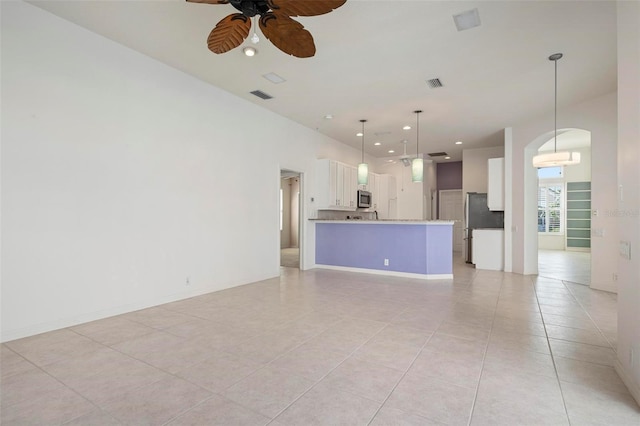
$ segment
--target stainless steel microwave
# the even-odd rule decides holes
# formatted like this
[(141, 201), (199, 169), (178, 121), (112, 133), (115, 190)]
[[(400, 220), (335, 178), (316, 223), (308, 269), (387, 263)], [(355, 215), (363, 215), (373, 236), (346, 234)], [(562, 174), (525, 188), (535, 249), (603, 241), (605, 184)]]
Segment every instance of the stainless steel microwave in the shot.
[(357, 207), (360, 208), (370, 208), (372, 205), (372, 196), (371, 192), (363, 190), (358, 190), (357, 193)]

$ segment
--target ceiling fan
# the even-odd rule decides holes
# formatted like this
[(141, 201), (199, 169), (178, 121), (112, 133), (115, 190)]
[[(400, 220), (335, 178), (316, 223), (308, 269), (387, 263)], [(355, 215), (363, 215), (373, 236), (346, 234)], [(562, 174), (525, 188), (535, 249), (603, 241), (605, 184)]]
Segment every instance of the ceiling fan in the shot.
[(408, 140), (403, 140), (399, 143), (403, 144), (403, 154), (398, 156), (385, 157), (386, 161), (385, 165), (389, 165), (394, 164), (399, 162), (403, 164), (404, 167), (408, 167), (412, 165), (411, 164), (413, 157), (407, 154), (406, 147), (408, 143)]
[(251, 18), (259, 14), (259, 25), (264, 35), (279, 49), (285, 53), (301, 58), (314, 57), (316, 49), (312, 35), (306, 30), (302, 24), (291, 18), (297, 16), (315, 16), (328, 13), (344, 4), (347, 0), (187, 0), (187, 2), (213, 4), (230, 4), (242, 13), (229, 14), (219, 22), (211, 32), (207, 40), (208, 48), (216, 54), (224, 53), (239, 46), (247, 37), (251, 28)]

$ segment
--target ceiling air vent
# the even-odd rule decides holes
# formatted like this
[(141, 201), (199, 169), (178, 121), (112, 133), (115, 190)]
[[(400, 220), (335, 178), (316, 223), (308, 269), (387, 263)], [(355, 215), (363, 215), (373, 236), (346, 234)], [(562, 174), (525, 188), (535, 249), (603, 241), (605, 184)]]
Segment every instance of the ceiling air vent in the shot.
[(430, 88), (434, 89), (435, 88), (443, 87), (443, 85), (439, 78), (433, 78), (435, 79), (431, 79), (427, 80), (427, 84), (428, 84)]
[(445, 152), (435, 152), (434, 153), (430, 153), (426, 154), (429, 155), (431, 157), (438, 157), (445, 156), (449, 155)]
[(270, 95), (262, 91), (258, 90), (255, 90), (251, 92), (250, 93), (260, 98), (266, 100), (274, 98)]

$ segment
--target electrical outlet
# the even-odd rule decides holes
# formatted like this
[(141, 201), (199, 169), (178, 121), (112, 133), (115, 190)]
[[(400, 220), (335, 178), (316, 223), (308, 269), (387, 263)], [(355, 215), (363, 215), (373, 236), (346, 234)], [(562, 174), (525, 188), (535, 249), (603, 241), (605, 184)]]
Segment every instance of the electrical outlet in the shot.
[(185, 285), (188, 286), (190, 285), (190, 279), (188, 276), (186, 279)]
[(614, 282), (618, 280), (618, 276), (617, 273), (613, 273), (613, 280)]
[(389, 266), (389, 259), (384, 259), (384, 266)]

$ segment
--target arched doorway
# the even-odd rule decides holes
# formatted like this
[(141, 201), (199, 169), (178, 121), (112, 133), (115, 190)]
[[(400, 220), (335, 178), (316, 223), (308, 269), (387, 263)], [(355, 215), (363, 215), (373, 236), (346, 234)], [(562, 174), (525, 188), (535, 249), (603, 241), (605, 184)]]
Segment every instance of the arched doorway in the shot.
[[(557, 168), (536, 169), (531, 166), (532, 172), (525, 172), (525, 241), (527, 258), (525, 262), (541, 276), (547, 276), (586, 285), (591, 283), (591, 207), (590, 203), (591, 177), (591, 133), (585, 129), (558, 129), (557, 151), (578, 151), (581, 155), (581, 164)], [(530, 166), (532, 157), (540, 153), (554, 151), (554, 131), (549, 131), (532, 140), (525, 150), (525, 164)]]

